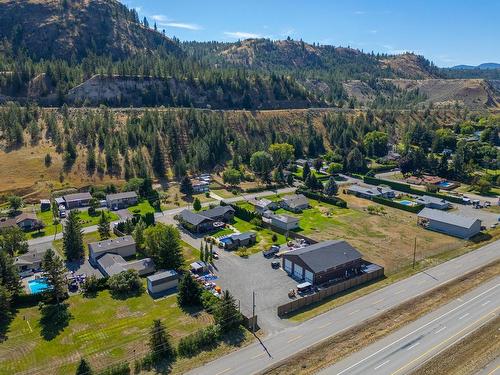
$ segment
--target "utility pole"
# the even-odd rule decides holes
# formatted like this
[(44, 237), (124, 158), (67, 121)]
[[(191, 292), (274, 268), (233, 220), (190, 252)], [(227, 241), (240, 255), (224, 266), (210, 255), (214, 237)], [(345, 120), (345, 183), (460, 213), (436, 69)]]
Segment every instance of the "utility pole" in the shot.
[(413, 269), (415, 268), (416, 260), (416, 252), (417, 242), (417, 238), (415, 237), (414, 245), (413, 260)]
[(255, 301), (255, 293), (253, 290), (252, 294), (253, 298), (252, 309), (252, 333), (255, 333), (255, 306), (256, 308)]

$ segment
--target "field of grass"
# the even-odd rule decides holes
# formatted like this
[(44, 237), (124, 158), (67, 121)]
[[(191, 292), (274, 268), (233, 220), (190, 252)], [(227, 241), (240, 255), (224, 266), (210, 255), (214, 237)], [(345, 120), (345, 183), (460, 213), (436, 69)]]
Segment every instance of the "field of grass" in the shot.
[(38, 307), (23, 308), (18, 311), (9, 328), (8, 338), (0, 347), (0, 374), (11, 374), (23, 371), (42, 373), (65, 374), (74, 373), (74, 369), (81, 356), (85, 356), (96, 368), (102, 368), (116, 361), (129, 360), (147, 351), (148, 329), (154, 319), (161, 319), (175, 342), (184, 336), (212, 322), (212, 317), (206, 313), (186, 314), (177, 305), (175, 295), (154, 301), (146, 292), (139, 296), (125, 299), (116, 299), (107, 291), (102, 291), (94, 298), (85, 298), (80, 295), (73, 296), (67, 301), (68, 319), (59, 321), (43, 319)]
[(301, 214), (293, 214), (281, 209), (277, 211), (300, 218), (300, 233), (317, 240), (327, 240), (344, 239), (361, 251), (365, 259), (384, 266), (387, 272), (393, 272), (407, 265), (412, 260), (415, 237), (417, 240), (417, 258), (420, 259), (446, 251), (458, 248), (464, 245), (464, 241), (442, 234), (426, 230), (417, 225), (416, 215), (400, 210), (385, 206), (385, 214), (372, 215), (367, 212), (367, 207), (375, 203), (371, 201), (349, 195), (340, 194), (341, 198), (347, 201), (349, 209), (344, 209), (314, 200), (310, 200), (312, 208), (305, 211)]
[[(303, 168), (299, 166), (297, 167), (297, 171), (293, 173), (295, 177), (302, 178), (303, 174)], [(317, 170), (311, 169), (311, 173), (317, 177), (324, 177), (327, 175), (322, 173), (315, 171)]]
[(128, 211), (133, 214), (137, 214), (144, 215), (147, 213), (153, 213), (156, 211), (155, 210), (147, 200), (145, 200), (133, 206), (128, 207)]
[[(276, 244), (282, 244), (286, 242), (285, 236), (274, 232), (272, 230), (263, 228), (257, 227), (248, 222), (242, 220), (236, 217), (233, 226), (241, 232), (251, 231), (255, 231), (257, 234), (257, 243), (254, 245), (246, 249), (246, 252), (252, 254), (256, 253), (269, 249), (271, 245)], [(275, 243), (272, 239), (273, 235), (278, 236)], [(242, 252), (245, 254), (245, 251)]]

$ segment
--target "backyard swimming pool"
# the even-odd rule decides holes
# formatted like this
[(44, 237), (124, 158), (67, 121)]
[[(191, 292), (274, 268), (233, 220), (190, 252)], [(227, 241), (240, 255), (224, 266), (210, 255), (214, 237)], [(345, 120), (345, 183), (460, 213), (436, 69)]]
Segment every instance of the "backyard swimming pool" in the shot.
[(446, 181), (442, 181), (438, 183), (437, 182), (437, 186), (444, 188), (448, 188), (454, 185), (453, 184), (453, 183)]
[(39, 278), (41, 279), (36, 279), (28, 281), (28, 286), (31, 293), (32, 294), (42, 293), (43, 292), (51, 288), (51, 286), (46, 282), (48, 281), (44, 278)]
[(398, 202), (398, 203), (408, 206), (414, 206), (416, 203), (412, 201), (406, 200), (402, 200)]

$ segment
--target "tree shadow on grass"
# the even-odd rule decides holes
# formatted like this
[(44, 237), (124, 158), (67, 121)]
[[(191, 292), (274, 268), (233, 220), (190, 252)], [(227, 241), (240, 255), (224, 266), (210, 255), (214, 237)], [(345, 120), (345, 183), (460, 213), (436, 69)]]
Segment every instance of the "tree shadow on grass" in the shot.
[(118, 291), (110, 290), (111, 297), (114, 299), (119, 300), (125, 300), (129, 298), (141, 296), (144, 292), (144, 288), (141, 288), (141, 289), (125, 291)]
[(15, 308), (12, 309), (7, 313), (0, 314), (0, 344), (8, 339), (8, 334), (10, 326), (11, 323), (18, 312), (19, 311)]
[(223, 334), (221, 338), (221, 341), (227, 345), (237, 347), (239, 347), (245, 339), (245, 328), (242, 326), (240, 326), (229, 332)]
[(184, 313), (189, 315), (192, 317), (197, 317), (204, 312), (203, 306), (199, 305), (185, 306), (181, 305), (180, 308)]
[(50, 305), (45, 305), (40, 309), (41, 315), (40, 321), (41, 329), (41, 334), (44, 339), (48, 341), (52, 340), (56, 337), (68, 326), (70, 321), (73, 317), (69, 310), (69, 304), (65, 303), (58, 304)]

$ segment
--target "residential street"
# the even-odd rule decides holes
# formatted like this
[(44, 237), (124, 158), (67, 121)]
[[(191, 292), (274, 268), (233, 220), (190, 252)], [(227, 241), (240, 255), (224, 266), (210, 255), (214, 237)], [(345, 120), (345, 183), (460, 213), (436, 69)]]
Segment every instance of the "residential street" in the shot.
[(443, 350), (452, 345), (490, 320), (498, 316), (498, 311), (500, 307), (500, 277), (497, 277), (463, 296), (412, 323), (332, 366), (323, 370), (319, 374), (327, 375), (334, 374), (338, 375), (347, 374), (404, 374), (412, 371)]
[(190, 372), (190, 374), (217, 375), (242, 374), (253, 374), (264, 370), (273, 364), (285, 359), (302, 350), (358, 324), (383, 312), (460, 276), (500, 258), (500, 240), (479, 249), (383, 288), (300, 324), (269, 336), (258, 342), (203, 366)]

